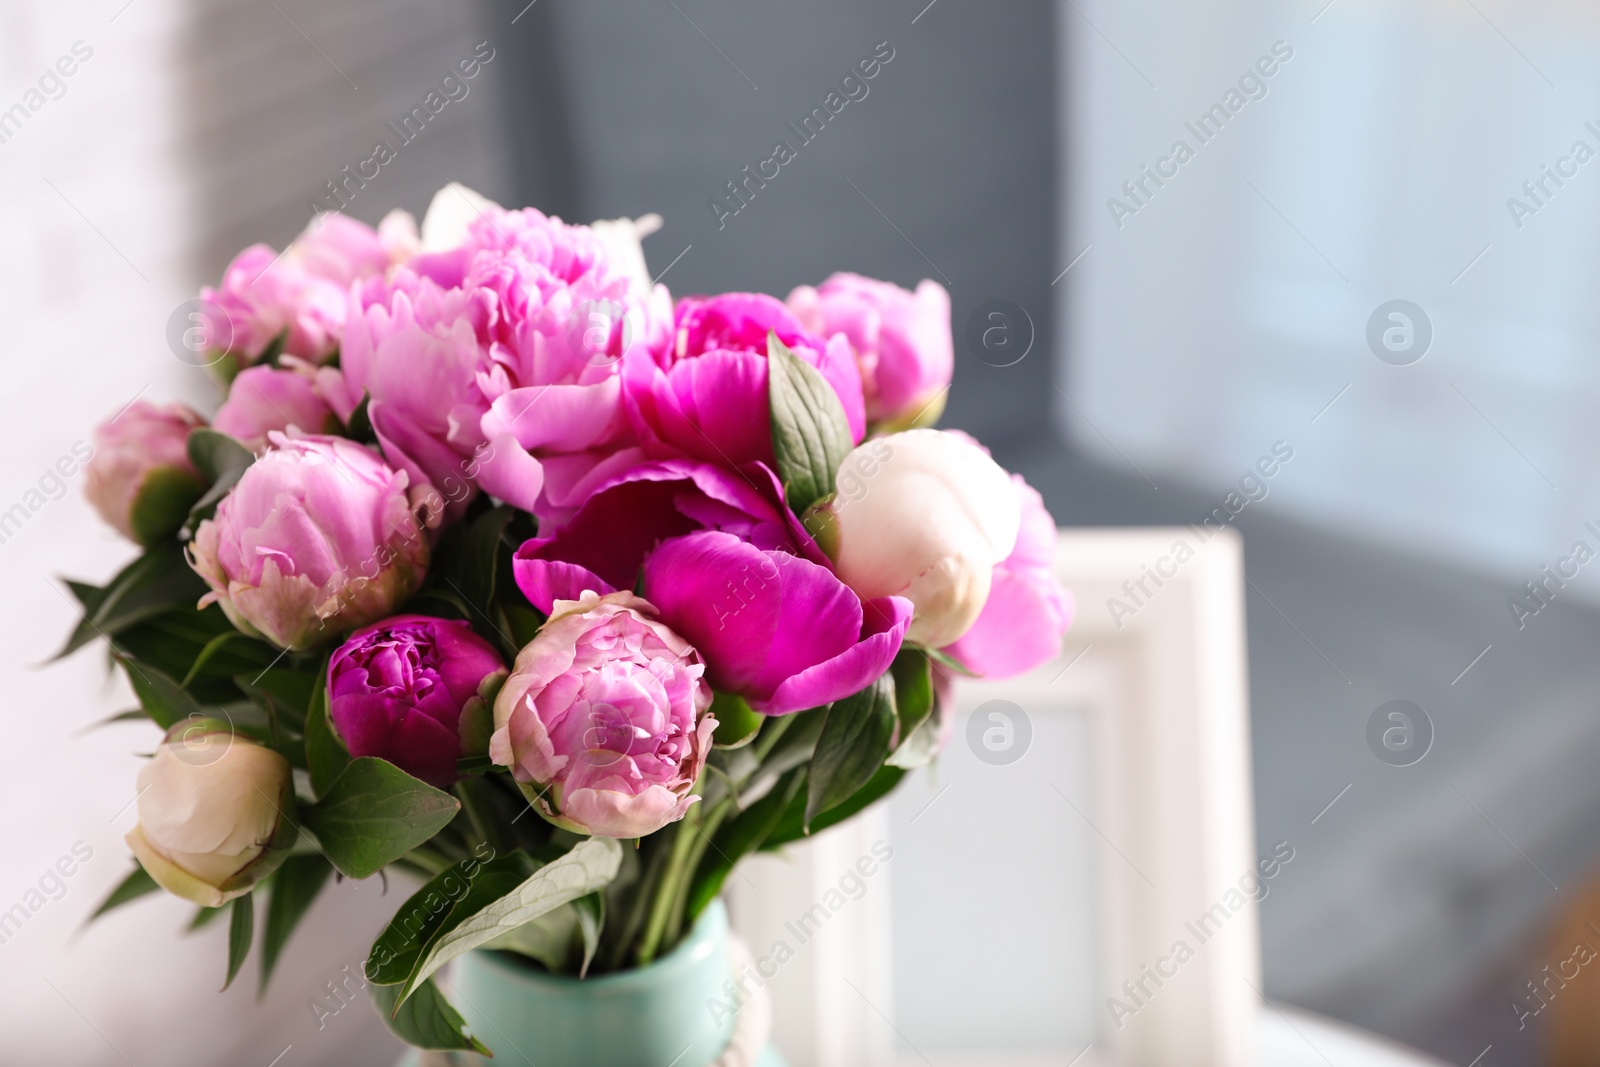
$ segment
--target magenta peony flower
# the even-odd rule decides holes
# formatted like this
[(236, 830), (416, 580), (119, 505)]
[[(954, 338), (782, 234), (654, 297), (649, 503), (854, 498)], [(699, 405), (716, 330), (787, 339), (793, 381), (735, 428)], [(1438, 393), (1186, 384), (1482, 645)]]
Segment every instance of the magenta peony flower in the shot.
[(549, 621), (521, 653), (495, 702), (490, 758), (509, 768), (531, 802), (552, 823), (579, 833), (618, 838), (642, 837), (682, 817), (698, 797), (690, 793), (703, 768), (717, 722), (708, 712), (712, 697), (699, 655), (688, 643), (657, 620), (653, 606), (625, 591), (602, 597), (590, 591), (576, 601), (559, 601)]
[(191, 564), (213, 590), (200, 603), (218, 602), (238, 629), (297, 650), (386, 616), (421, 585), (430, 555), (424, 527), (438, 524), (437, 514), (415, 505), (418, 492), (408, 493), (408, 475), (390, 469), (371, 449), (337, 437), (287, 437), (275, 431), (268, 436), (273, 447), (255, 462), (218, 506), (214, 517), (201, 523), (192, 545)]
[(347, 308), (347, 291), (352, 282), (381, 274), (398, 258), (409, 254), (415, 248), (415, 223), (402, 213), (391, 214), (380, 232), (334, 212), (318, 216), (280, 256), (265, 244), (253, 245), (239, 254), (227, 269), (220, 287), (202, 289), (201, 297), (218, 305), (227, 315), (232, 329), (228, 350), (239, 367), (252, 364), (278, 335), (287, 331), (283, 352), (318, 364), (338, 350)]
[(888, 669), (911, 623), (912, 603), (894, 596), (863, 602), (824, 565), (781, 551), (763, 550), (728, 533), (707, 530), (666, 541), (650, 555), (643, 569), (643, 594), (660, 609), (662, 619), (692, 642), (707, 662), (710, 681), (718, 691), (740, 694), (758, 712), (775, 715), (821, 706), (861, 690)]
[(131, 540), (148, 546), (176, 532), (191, 506), (203, 492), (206, 483), (187, 455), (187, 440), (191, 430), (205, 425), (204, 419), (181, 403), (161, 407), (137, 400), (111, 420), (97, 428), (93, 436), (94, 453), (86, 468), (85, 495), (105, 521)]
[(502, 659), (492, 646), (474, 633), (467, 622), (409, 615), (391, 618), (353, 633), (334, 653), (328, 667), (329, 717), (352, 756), (378, 756), (436, 787), (447, 788), (457, 780), (456, 762), (462, 753), (461, 719), (472, 702), (485, 703), (485, 688), (506, 676)]
[(217, 412), (213, 426), (259, 452), (264, 448), (270, 431), (294, 428), (304, 434), (336, 433), (340, 427), (330, 408), (318, 392), (308, 364), (291, 361), (298, 365), (289, 369), (260, 366), (245, 369), (232, 381), (226, 401)]
[(1011, 476), (1021, 502), (1021, 524), (1013, 552), (994, 567), (988, 597), (974, 625), (944, 650), (969, 669), (988, 678), (1001, 679), (1018, 675), (1059, 655), (1063, 637), (1073, 618), (1073, 598), (1055, 578), (1056, 526), (1038, 493), (1018, 475)]
[(842, 272), (832, 275), (818, 287), (803, 286), (791, 291), (786, 304), (807, 330), (826, 338), (842, 331), (855, 351), (862, 376), (867, 422), (894, 430), (934, 424), (942, 412), (953, 371), (953, 345), (948, 292), (936, 282), (925, 278), (913, 293), (891, 283)]
[(684, 459), (644, 461), (637, 450), (627, 450), (601, 465), (576, 491), (584, 504), (561, 521), (541, 519), (542, 529), (552, 533), (523, 543), (512, 565), (518, 583), (531, 602), (547, 613), (555, 599), (576, 599), (585, 589), (605, 593), (633, 587), (647, 554), (665, 539), (704, 529), (725, 530), (760, 547), (810, 553), (817, 562), (826, 562), (783, 501), (781, 486), (767, 468), (753, 464), (742, 473)]
[(860, 374), (846, 339), (841, 335), (828, 343), (804, 330), (781, 302), (764, 294), (734, 293), (710, 298), (688, 298), (678, 302), (671, 348), (658, 353), (631, 352), (623, 365), (623, 390), (630, 419), (644, 447), (655, 455), (679, 454), (732, 467), (751, 462), (773, 463), (767, 360), (769, 332), (773, 332), (801, 358), (818, 369), (839, 395), (854, 441), (862, 440), (865, 424)]

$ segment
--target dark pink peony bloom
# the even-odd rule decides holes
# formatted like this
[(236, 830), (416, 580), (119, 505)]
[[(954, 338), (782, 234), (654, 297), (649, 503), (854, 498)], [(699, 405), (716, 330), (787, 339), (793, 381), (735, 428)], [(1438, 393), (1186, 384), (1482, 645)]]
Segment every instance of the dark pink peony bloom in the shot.
[(754, 710), (766, 714), (782, 714), (820, 706), (861, 690), (886, 671), (900, 647), (913, 613), (910, 602), (898, 596), (863, 602), (824, 565), (781, 551), (760, 548), (726, 532), (707, 531), (667, 540), (645, 561), (642, 592), (669, 623), (705, 656), (711, 683), (720, 691), (742, 695)]
[(378, 756), (437, 788), (447, 788), (457, 780), (456, 762), (462, 753), (460, 722), (464, 710), (475, 701), (483, 705), (485, 683), (505, 674), (505, 667), (494, 647), (474, 633), (467, 622), (412, 615), (393, 617), (354, 633), (333, 653), (328, 670), (329, 717), (352, 756)]
[(860, 374), (847, 340), (841, 334), (829, 343), (805, 331), (783, 303), (765, 294), (735, 293), (720, 296), (686, 298), (677, 305), (672, 343), (665, 351), (630, 353), (623, 363), (623, 392), (635, 431), (646, 450), (657, 455), (677, 454), (734, 467), (751, 462), (773, 463), (767, 368), (768, 334), (772, 331), (804, 361), (817, 368), (838, 394), (854, 441), (862, 440), (865, 422)]

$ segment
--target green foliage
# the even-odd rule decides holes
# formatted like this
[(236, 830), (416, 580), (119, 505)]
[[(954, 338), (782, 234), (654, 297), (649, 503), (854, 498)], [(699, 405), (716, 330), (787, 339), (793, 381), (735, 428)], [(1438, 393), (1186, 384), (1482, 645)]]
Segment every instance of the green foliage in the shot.
[(839, 806), (870, 780), (892, 751), (897, 723), (892, 675), (885, 675), (859, 693), (835, 702), (830, 708), (811, 762), (805, 817), (807, 830), (815, 816)]
[(90, 916), (88, 921), (92, 921), (120, 906), (157, 890), (159, 886), (140, 865), (135, 864), (134, 868), (124, 880), (120, 882)]
[(232, 901), (231, 909), (228, 948), (228, 967), (226, 979), (222, 988), (228, 988), (240, 970), (248, 954), (253, 939), (254, 925), (254, 908), (253, 893), (248, 893)]
[(370, 984), (368, 989), (387, 1027), (400, 1039), (415, 1047), (436, 1050), (466, 1050), (492, 1057), (491, 1051), (476, 1038), (467, 1033), (465, 1020), (449, 1003), (430, 979), (401, 1003), (399, 986)]
[(773, 332), (768, 336), (769, 397), (774, 455), (790, 508), (798, 515), (803, 514), (812, 504), (834, 492), (836, 473), (853, 446), (847, 417), (836, 393), (819, 371), (795, 355)]
[(384, 760), (372, 756), (351, 760), (319, 801), (303, 810), (303, 824), (315, 835), (329, 861), (346, 877), (365, 879), (427, 841), (452, 821), (460, 806), (455, 798), (417, 779)]
[(262, 945), (261, 991), (264, 992), (283, 947), (326, 883), (333, 870), (328, 861), (318, 853), (302, 853), (289, 856), (272, 878)]
[(219, 503), (239, 480), (256, 458), (254, 454), (240, 442), (214, 429), (200, 428), (190, 432), (187, 442), (188, 457), (201, 472), (209, 486), (193, 505), (188, 517), (189, 530), (196, 529), (201, 521), (211, 517)]
[(153, 545), (176, 534), (184, 524), (193, 506), (206, 488), (188, 471), (171, 467), (164, 467), (148, 471), (130, 509), (129, 524), (135, 539), (142, 545)]
[(151, 548), (118, 573), (105, 588), (100, 589), (81, 583), (68, 583), (85, 610), (85, 615), (55, 658), (65, 657), (98, 637), (114, 638), (135, 625), (181, 605), (191, 608), (207, 590), (205, 583), (189, 566), (180, 546), (172, 541)]
[(334, 732), (328, 718), (328, 702), (325, 666), (315, 679), (305, 719), (305, 753), (313, 795), (319, 798), (325, 796), (350, 762), (351, 758), (343, 743)]

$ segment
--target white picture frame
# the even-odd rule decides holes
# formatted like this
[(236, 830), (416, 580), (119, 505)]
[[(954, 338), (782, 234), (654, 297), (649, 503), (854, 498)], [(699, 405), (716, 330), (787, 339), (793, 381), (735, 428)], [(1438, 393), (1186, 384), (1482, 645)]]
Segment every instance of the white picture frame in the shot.
[[(963, 680), (956, 686), (957, 711), (1000, 698), (1030, 709), (1087, 709), (1093, 724), (1093, 809), (1099, 901), (1100, 1038), (1089, 1048), (1065, 1050), (1077, 1066), (1135, 1064), (1144, 1067), (1249, 1067), (1255, 1060), (1261, 984), (1258, 917), (1251, 879), (1263, 878), (1254, 838), (1249, 747), (1242, 542), (1232, 528), (1065, 529), (1058, 534), (1057, 574), (1076, 599), (1076, 615), (1060, 659), (1020, 678), (999, 682)], [(893, 918), (889, 893), (875, 887), (837, 912), (767, 983), (775, 1008), (774, 1039), (794, 1067), (890, 1067), (911, 1039), (894, 1025)], [(843, 872), (890, 838), (889, 819), (882, 805), (779, 855), (754, 857), (728, 884), (735, 926), (759, 957), (767, 945), (795, 940), (789, 922), (815, 905)], [(918, 1049), (903, 1063), (1008, 1067), (1058, 1061), (1018, 1052), (977, 1050), (958, 1055)], [(960, 717), (950, 744), (966, 744)]]

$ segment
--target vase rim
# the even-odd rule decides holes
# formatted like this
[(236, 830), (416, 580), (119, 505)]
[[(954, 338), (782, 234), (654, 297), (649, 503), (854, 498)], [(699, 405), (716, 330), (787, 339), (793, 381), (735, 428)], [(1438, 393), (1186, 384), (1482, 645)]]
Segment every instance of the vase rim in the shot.
[(725, 904), (719, 897), (706, 907), (689, 933), (670, 952), (647, 965), (582, 979), (574, 975), (556, 974), (510, 959), (515, 953), (497, 950), (477, 950), (472, 955), (502, 972), (528, 984), (567, 990), (603, 991), (616, 992), (648, 987), (677, 972), (689, 969), (700, 963), (726, 941), (730, 929)]

